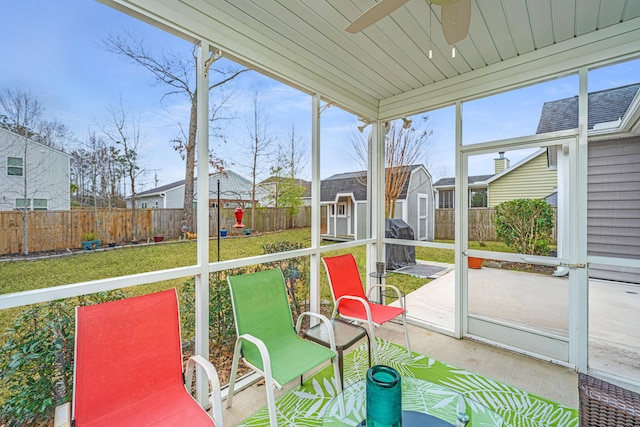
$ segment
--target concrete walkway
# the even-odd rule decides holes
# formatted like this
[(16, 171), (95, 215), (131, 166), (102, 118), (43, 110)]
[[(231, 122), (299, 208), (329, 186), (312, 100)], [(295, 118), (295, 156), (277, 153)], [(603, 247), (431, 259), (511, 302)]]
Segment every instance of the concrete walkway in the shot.
[[(482, 269), (469, 269), (469, 309), (470, 313), (529, 328), (567, 337), (569, 328), (569, 293), (568, 278), (482, 267)], [(590, 304), (589, 337), (590, 366), (605, 371), (640, 381), (640, 293), (640, 286), (592, 279), (589, 283)], [(452, 330), (454, 326), (455, 271), (451, 271), (406, 296), (407, 307), (410, 317)]]

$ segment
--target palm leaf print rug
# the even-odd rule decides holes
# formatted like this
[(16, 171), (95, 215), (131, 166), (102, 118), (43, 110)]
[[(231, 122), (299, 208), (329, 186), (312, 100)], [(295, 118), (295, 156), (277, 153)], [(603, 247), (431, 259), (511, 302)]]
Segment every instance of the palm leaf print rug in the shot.
[[(403, 376), (403, 384), (411, 384), (413, 378), (425, 380), (443, 386), (479, 403), (491, 409), (504, 418), (504, 427), (579, 427), (578, 410), (534, 395), (502, 383), (447, 364), (414, 352), (410, 358), (405, 348), (377, 338), (379, 363), (395, 368)], [(328, 366), (304, 381), (303, 386), (298, 386), (279, 398), (276, 403), (279, 426), (301, 427), (299, 426), (319, 427), (323, 426), (323, 416), (333, 410), (335, 405), (331, 405), (331, 400), (337, 393), (332, 383), (333, 375), (333, 368)], [(368, 367), (368, 355), (365, 344), (344, 356), (344, 387), (357, 386), (365, 378)], [(269, 426), (268, 411), (265, 407), (238, 425), (245, 427), (256, 427)], [(360, 408), (365, 402), (355, 402), (356, 411)], [(354, 402), (348, 402), (347, 407), (354, 407)]]

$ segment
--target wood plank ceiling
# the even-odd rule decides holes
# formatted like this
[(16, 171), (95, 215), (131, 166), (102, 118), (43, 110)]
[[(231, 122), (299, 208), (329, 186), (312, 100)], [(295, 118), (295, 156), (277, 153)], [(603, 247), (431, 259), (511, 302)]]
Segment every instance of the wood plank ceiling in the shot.
[[(468, 36), (456, 45), (456, 56), (452, 59), (451, 48), (444, 39), (440, 24), (440, 7), (423, 0), (411, 0), (388, 16), (358, 34), (349, 34), (344, 29), (364, 11), (376, 3), (372, 0), (102, 0), (109, 4), (145, 15), (147, 20), (169, 26), (194, 38), (204, 38), (235, 60), (309, 92), (318, 91), (328, 99), (336, 99), (348, 108), (376, 114), (379, 106), (385, 100), (497, 64), (504, 64), (573, 39), (600, 32), (610, 27), (626, 25), (625, 31), (640, 33), (640, 0), (472, 0), (472, 13)], [(433, 50), (433, 58), (428, 58), (429, 48)]]

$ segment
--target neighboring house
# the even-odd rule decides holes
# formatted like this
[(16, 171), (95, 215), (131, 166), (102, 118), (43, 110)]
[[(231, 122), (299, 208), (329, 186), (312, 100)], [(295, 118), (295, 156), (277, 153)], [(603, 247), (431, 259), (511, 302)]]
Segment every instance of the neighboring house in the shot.
[[(589, 256), (597, 256), (640, 260), (640, 82), (612, 89), (589, 93), (588, 98), (588, 148), (587, 191), (587, 248)], [(578, 96), (544, 103), (537, 133), (545, 133), (578, 128)], [(568, 212), (570, 205), (568, 198), (568, 184), (569, 178), (567, 154), (561, 148), (549, 150), (555, 157), (559, 175), (558, 204), (559, 208), (558, 225), (559, 240), (558, 253), (562, 257), (564, 246), (560, 237), (568, 228)], [(640, 268), (626, 267), (609, 267), (589, 264), (589, 276), (595, 278), (640, 283)], [(564, 240), (569, 236), (564, 233)]]
[[(321, 205), (326, 211), (326, 232), (322, 237), (329, 238), (361, 239), (366, 238), (366, 219), (368, 207), (367, 200), (366, 171), (359, 171), (333, 175), (321, 182)], [(396, 202), (395, 217), (403, 219), (414, 231), (415, 240), (433, 240), (434, 232), (433, 210), (434, 206), (432, 180), (431, 176), (424, 165), (412, 165), (410, 174)]]
[[(455, 206), (455, 178), (442, 178), (433, 184), (435, 194), (436, 208), (441, 209), (453, 209)], [(468, 183), (470, 195), (470, 207), (487, 207), (487, 180), (494, 175), (468, 176)], [(477, 194), (480, 196), (475, 196)]]
[[(239, 205), (246, 207), (251, 206), (252, 199), (251, 194), (251, 181), (231, 170), (227, 170), (219, 173), (210, 174), (209, 179), (210, 192), (208, 202), (210, 207), (217, 207), (218, 201), (218, 180), (220, 184), (220, 191), (219, 198), (221, 207), (235, 207)], [(177, 208), (182, 209), (184, 205), (184, 188), (185, 180), (179, 181), (136, 194), (136, 207), (141, 208)], [(262, 206), (269, 206), (269, 192), (257, 186), (256, 191), (256, 202)], [(196, 178), (194, 201), (194, 207), (198, 199)], [(127, 200), (128, 209), (132, 206), (130, 196)]]
[[(504, 157), (504, 153), (499, 153), (499, 157), (494, 160), (494, 175), (468, 176), (469, 198), (469, 207), (494, 207), (502, 202), (519, 198), (545, 198), (549, 201), (553, 200), (552, 196), (557, 190), (557, 172), (554, 166), (550, 167), (546, 149), (540, 149), (512, 166), (508, 159)], [(455, 178), (442, 178), (433, 185), (436, 192), (437, 207), (441, 209), (448, 208), (454, 208), (455, 192)]]
[(20, 209), (24, 209), (25, 205), (32, 210), (70, 210), (70, 174), (71, 156), (65, 153), (34, 141), (5, 129), (0, 128), (0, 210), (4, 211)]
[[(270, 206), (275, 206), (275, 199), (279, 193), (279, 189), (280, 181), (287, 179), (287, 178), (270, 177), (262, 181), (258, 185), (269, 193), (269, 200)], [(302, 206), (311, 206), (311, 182), (296, 178), (294, 180), (296, 185), (305, 188), (301, 198), (303, 202)]]

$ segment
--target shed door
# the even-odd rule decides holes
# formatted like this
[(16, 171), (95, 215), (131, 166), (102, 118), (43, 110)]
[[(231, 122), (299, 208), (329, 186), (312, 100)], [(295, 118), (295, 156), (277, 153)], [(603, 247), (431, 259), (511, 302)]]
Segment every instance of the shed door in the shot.
[(424, 194), (418, 194), (418, 204), (417, 227), (417, 240), (427, 240), (428, 224), (428, 195)]

